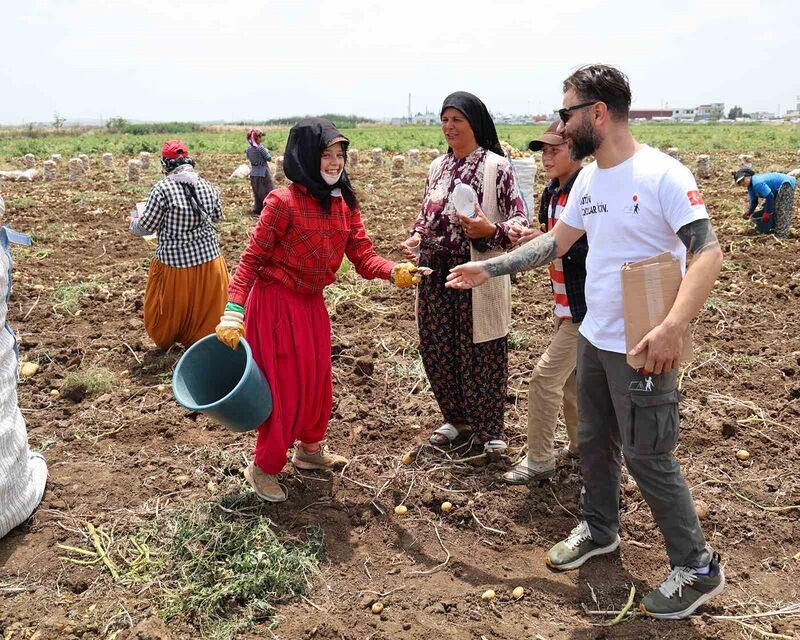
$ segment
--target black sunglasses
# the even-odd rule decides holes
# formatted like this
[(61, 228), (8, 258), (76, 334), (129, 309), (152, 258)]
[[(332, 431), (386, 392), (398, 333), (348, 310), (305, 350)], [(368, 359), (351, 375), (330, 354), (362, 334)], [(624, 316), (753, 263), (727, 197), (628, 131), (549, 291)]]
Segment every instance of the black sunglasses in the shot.
[(566, 124), (570, 117), (572, 111), (573, 111), (597, 104), (597, 103), (601, 101), (592, 101), (588, 102), (582, 103), (565, 108), (559, 109), (558, 114), (562, 122)]

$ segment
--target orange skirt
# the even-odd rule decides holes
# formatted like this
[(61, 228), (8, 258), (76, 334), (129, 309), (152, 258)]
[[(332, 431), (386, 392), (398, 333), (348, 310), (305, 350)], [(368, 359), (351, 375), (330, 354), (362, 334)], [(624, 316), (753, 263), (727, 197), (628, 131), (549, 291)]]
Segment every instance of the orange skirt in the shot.
[(177, 342), (187, 347), (214, 332), (226, 305), (229, 276), (224, 258), (220, 256), (214, 260), (189, 268), (170, 267), (155, 259), (151, 260), (144, 304), (144, 324), (149, 337), (161, 348), (165, 350)]

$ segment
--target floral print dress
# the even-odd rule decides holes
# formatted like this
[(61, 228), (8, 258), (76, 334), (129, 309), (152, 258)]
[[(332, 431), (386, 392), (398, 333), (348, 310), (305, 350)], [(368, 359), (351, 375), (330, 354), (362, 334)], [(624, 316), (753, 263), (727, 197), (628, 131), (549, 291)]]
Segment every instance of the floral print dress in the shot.
[(497, 175), (497, 208), (504, 220), (496, 224), (496, 233), (489, 238), (471, 241), (463, 232), (450, 197), (457, 183), (466, 183), (476, 191), (479, 202), (483, 201), (484, 168), (487, 151), (480, 147), (464, 158), (458, 159), (450, 151), (427, 179), (419, 216), (411, 229), (422, 237), (419, 265), (433, 268), (433, 273), (421, 282), (418, 289), (417, 316), (420, 340), (419, 351), (435, 397), (446, 422), (468, 425), (481, 442), (504, 438), (504, 411), (508, 370), (507, 337), (477, 344), (472, 342), (472, 291), (446, 288), (444, 283), (451, 267), (470, 261), (470, 242), (478, 249), (510, 248), (509, 229), (512, 224), (527, 226), (524, 204), (511, 167), (499, 167)]

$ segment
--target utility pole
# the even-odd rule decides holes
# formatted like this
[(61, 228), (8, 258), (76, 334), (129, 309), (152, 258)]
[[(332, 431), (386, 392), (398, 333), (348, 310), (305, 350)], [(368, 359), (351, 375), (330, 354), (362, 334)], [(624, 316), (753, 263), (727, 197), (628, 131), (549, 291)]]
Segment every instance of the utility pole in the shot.
[(411, 123), (412, 119), (411, 102), (411, 94), (409, 91), (408, 97), (407, 118), (409, 123)]

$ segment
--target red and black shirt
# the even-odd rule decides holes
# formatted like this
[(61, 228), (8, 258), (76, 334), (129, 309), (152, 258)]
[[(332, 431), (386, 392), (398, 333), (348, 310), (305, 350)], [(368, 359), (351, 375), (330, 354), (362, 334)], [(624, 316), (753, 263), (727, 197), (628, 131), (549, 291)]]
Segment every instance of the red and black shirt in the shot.
[[(582, 235), (572, 246), (566, 254), (550, 265), (551, 284), (554, 292), (556, 315), (560, 317), (571, 317), (573, 323), (581, 323), (586, 314), (586, 304), (584, 291), (586, 278), (586, 256), (588, 252), (588, 243), (585, 235)], [(562, 187), (555, 179), (550, 181), (541, 197), (538, 219), (545, 232), (552, 228), (566, 205), (572, 185), (580, 172), (580, 168)]]

